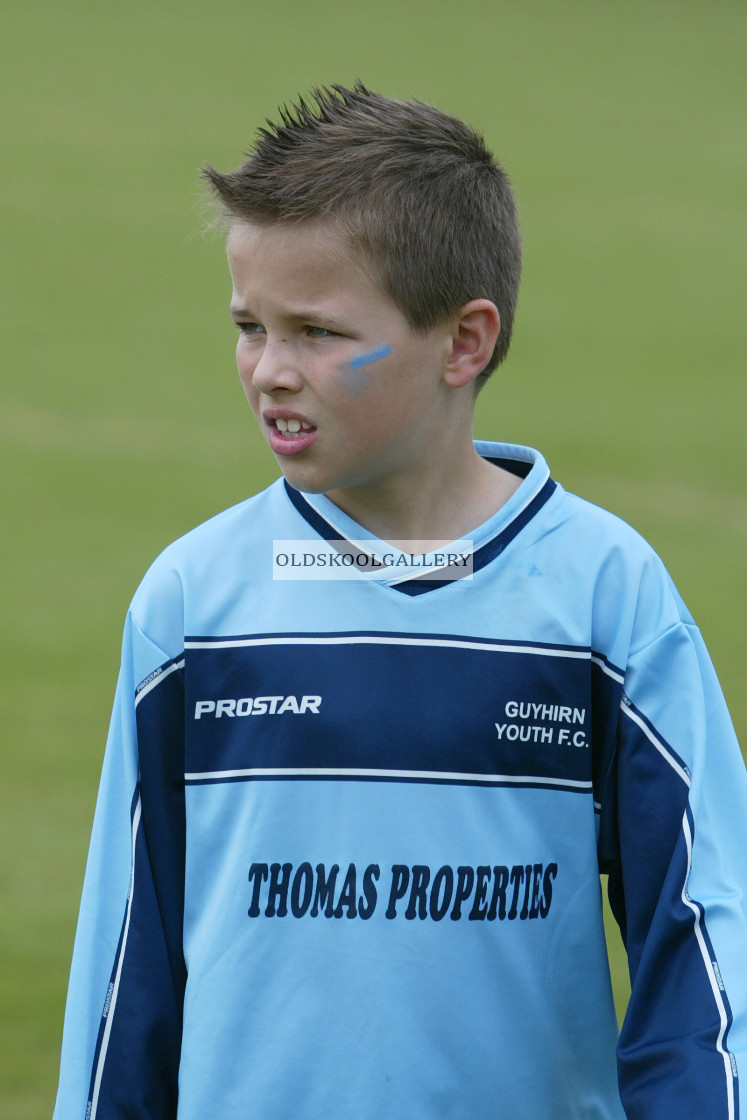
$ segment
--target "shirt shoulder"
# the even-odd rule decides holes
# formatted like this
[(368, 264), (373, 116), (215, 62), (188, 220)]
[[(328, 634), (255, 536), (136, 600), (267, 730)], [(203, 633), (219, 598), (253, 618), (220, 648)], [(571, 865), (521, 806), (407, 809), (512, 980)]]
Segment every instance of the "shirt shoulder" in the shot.
[(649, 542), (633, 527), (617, 515), (557, 486), (555, 516), (563, 527), (566, 546), (577, 553), (587, 579), (593, 607), (594, 627), (601, 643), (609, 634), (623, 640), (628, 654), (647, 645), (672, 627), (695, 627), (693, 619), (661, 558)]
[(131, 619), (153, 642), (173, 656), (182, 651), (184, 637), (195, 623), (195, 604), (203, 604), (203, 614), (209, 615), (209, 601), (214, 589), (245, 583), (253, 578), (259, 579), (266, 556), (271, 554), (273, 538), (291, 534), (294, 514), (283, 488), (281, 479), (265, 490), (213, 516), (168, 545), (151, 564), (135, 593), (130, 608)]

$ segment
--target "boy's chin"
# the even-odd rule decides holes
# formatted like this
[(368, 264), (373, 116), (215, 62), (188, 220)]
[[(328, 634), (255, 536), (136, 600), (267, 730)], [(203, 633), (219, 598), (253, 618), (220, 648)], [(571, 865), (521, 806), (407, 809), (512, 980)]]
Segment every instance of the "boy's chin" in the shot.
[(280, 456), (276, 456), (278, 464), (284, 478), (289, 485), (300, 492), (310, 494), (319, 494), (335, 488), (335, 482), (330, 479), (326, 479), (317, 472), (302, 469), (301, 464)]

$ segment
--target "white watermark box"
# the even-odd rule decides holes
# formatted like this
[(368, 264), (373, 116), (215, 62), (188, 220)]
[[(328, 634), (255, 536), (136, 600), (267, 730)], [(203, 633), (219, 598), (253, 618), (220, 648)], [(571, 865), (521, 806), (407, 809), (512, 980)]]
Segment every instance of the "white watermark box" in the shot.
[(448, 542), (420, 540), (398, 541), (388, 545), (384, 542), (359, 541), (344, 539), (331, 541), (273, 540), (273, 579), (302, 581), (371, 579), (387, 582), (398, 582), (413, 579), (448, 581), (473, 577), (473, 544), (469, 539)]

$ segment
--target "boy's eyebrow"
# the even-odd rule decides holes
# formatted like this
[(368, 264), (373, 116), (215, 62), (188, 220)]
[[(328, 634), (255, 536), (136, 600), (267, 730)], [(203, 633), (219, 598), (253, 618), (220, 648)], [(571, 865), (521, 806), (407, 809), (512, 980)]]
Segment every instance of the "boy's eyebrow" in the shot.
[[(305, 323), (342, 329), (349, 329), (349, 324), (346, 324), (335, 315), (321, 310), (316, 311), (299, 309), (294, 311), (285, 313), (284, 318), (290, 323)], [(249, 309), (232, 304), (228, 307), (231, 318), (255, 321), (255, 316)]]

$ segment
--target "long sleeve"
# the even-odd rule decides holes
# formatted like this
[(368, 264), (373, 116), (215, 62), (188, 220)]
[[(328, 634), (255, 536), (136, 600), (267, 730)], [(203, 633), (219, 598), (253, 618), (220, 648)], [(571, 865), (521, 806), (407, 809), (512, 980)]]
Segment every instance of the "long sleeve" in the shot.
[[(738, 1069), (747, 1070), (747, 912), (747, 783), (744, 767), (726, 706), (700, 635), (671, 585), (663, 586), (662, 603), (645, 602), (622, 684), (615, 748), (602, 797), (602, 867), (609, 871), (610, 902), (622, 931), (629, 961), (631, 996), (618, 1047), (620, 1094), (629, 1120), (735, 1120), (739, 1115)], [(638, 646), (647, 616), (659, 616), (658, 634)], [(677, 611), (677, 620), (667, 619), (668, 604)]]
[(166, 1120), (175, 1116), (183, 997), (186, 973), (182, 951), (184, 876), (183, 664), (154, 645), (128, 616), (124, 637), (122, 663), (100, 785), (76, 937), (63, 1036), (60, 1080), (54, 1120), (110, 1120), (127, 1117), (133, 1120)]

